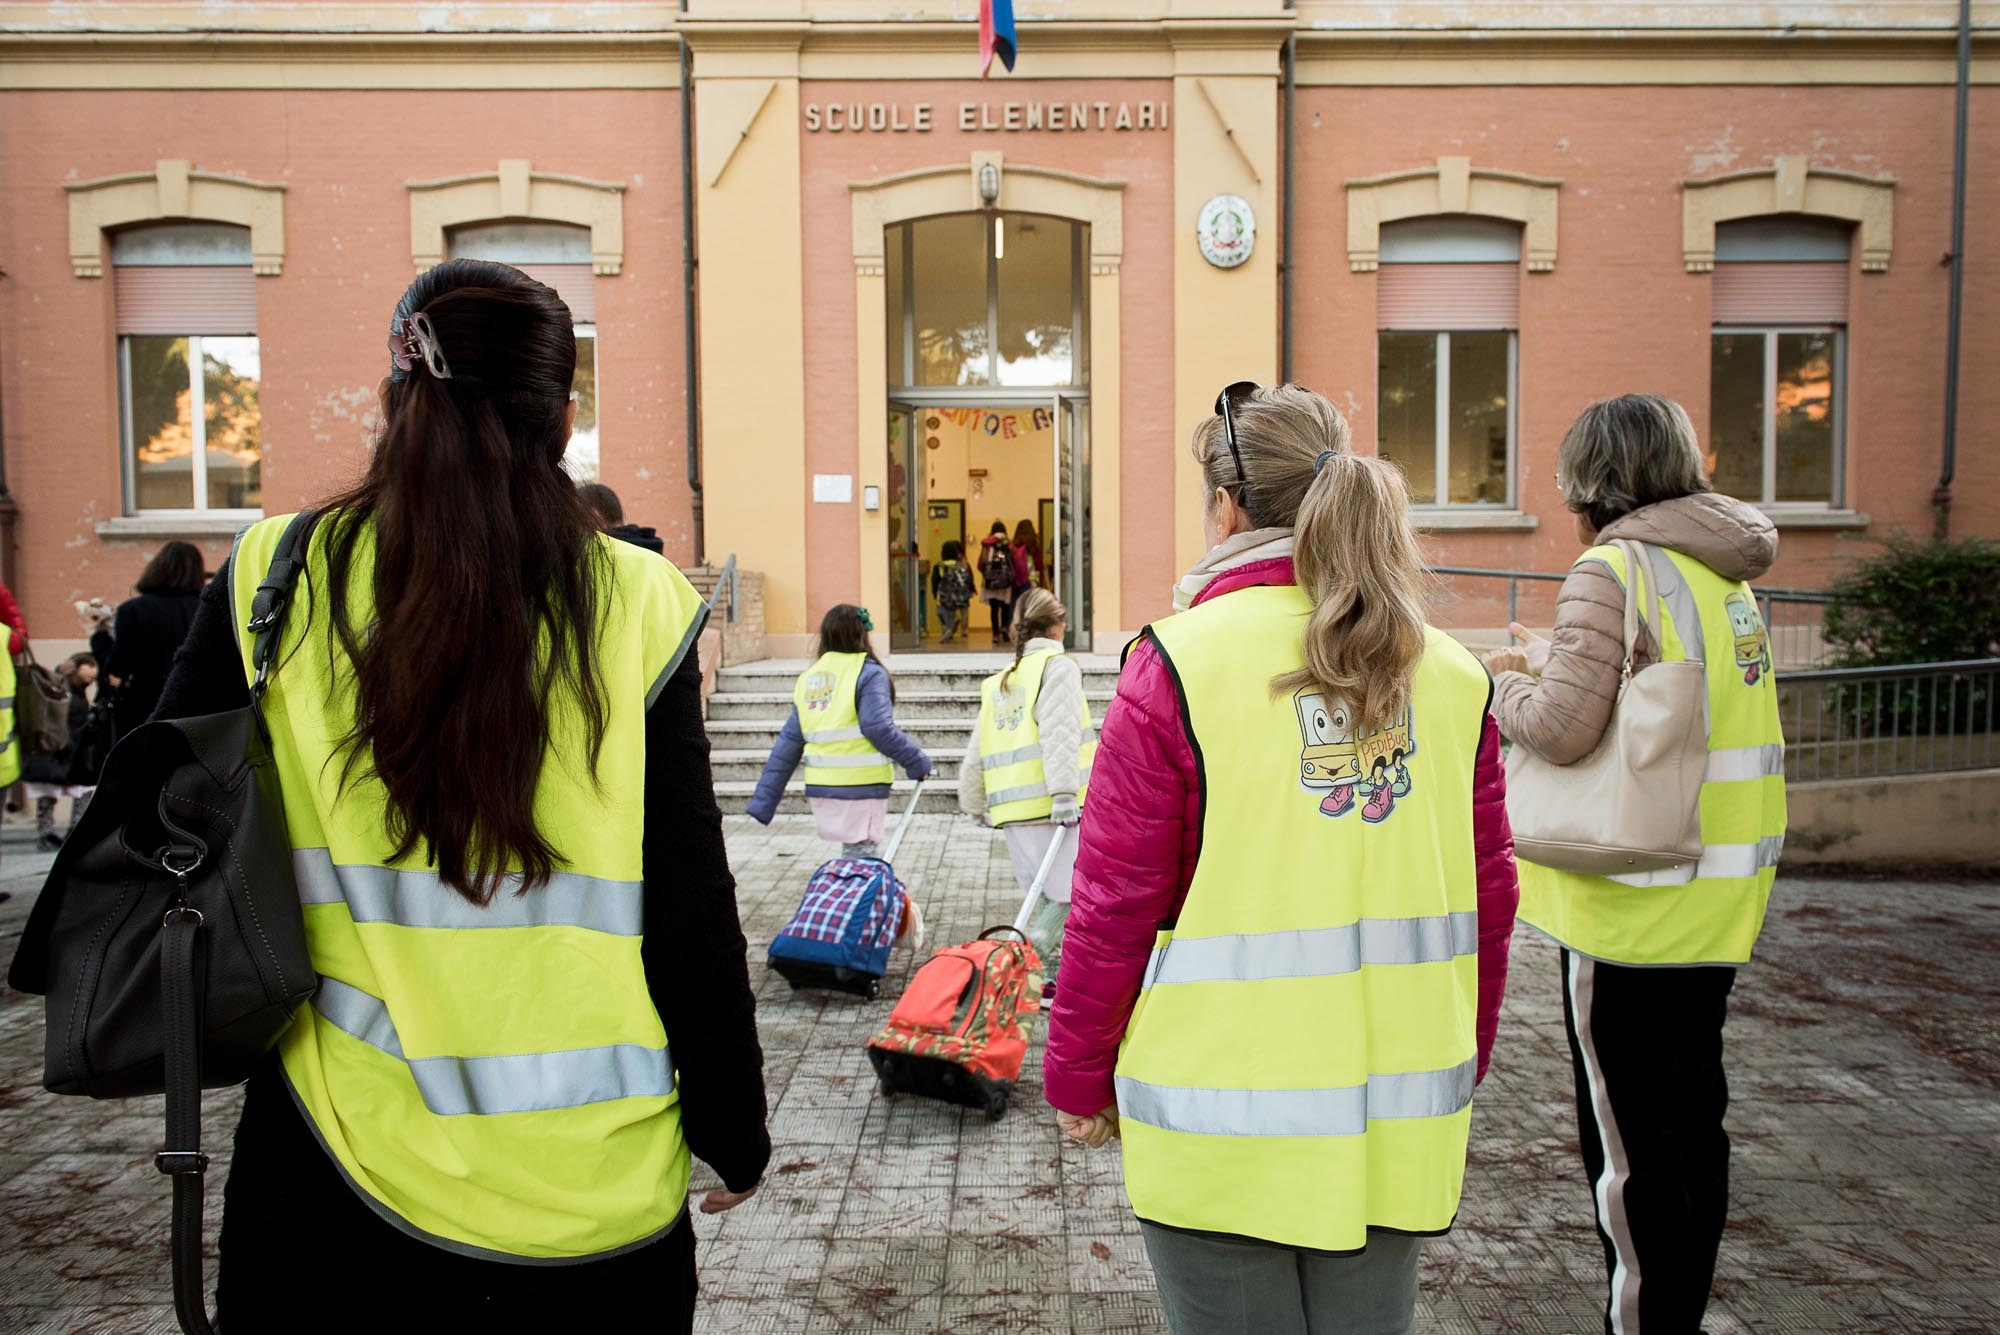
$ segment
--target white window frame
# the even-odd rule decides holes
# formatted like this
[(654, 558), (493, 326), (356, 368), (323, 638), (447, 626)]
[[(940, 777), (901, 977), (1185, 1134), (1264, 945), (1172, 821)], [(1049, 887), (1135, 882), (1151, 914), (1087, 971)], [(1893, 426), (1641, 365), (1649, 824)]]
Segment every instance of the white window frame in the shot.
[[(211, 507), (207, 504), (206, 431), (201, 345), (204, 335), (119, 335), (118, 355), (119, 375), (121, 456), (125, 514), (129, 516), (153, 515), (176, 516), (199, 514), (221, 518), (254, 521), (265, 516), (263, 508)], [(136, 442), (133, 437), (130, 343), (134, 337), (170, 337), (187, 339), (192, 411), (191, 416), (191, 506), (183, 508), (140, 508), (137, 504), (137, 477)], [(258, 334), (242, 335), (218, 335), (213, 337), (261, 338)], [(261, 341), (259, 386), (261, 390)]]
[[(1843, 506), (1846, 459), (1846, 431), (1847, 330), (1843, 324), (1718, 324), (1711, 328), (1711, 367), (1713, 337), (1720, 335), (1763, 335), (1762, 419), (1760, 425), (1762, 448), (1760, 497), (1751, 501), (1762, 509), (1781, 513), (1837, 510)], [(1833, 393), (1832, 486), (1828, 499), (1815, 501), (1777, 501), (1776, 429), (1777, 339), (1785, 334), (1834, 335)], [(1713, 441), (1712, 371), (1710, 437)]]
[[(602, 382), (601, 359), (602, 346), (599, 333), (599, 326), (593, 323), (579, 323), (573, 321), (572, 330), (574, 339), (590, 338), (593, 348), (593, 382), (596, 394), (596, 426), (599, 454), (593, 481), (602, 481), (602, 407), (604, 399)], [(576, 391), (571, 390), (573, 402)]]
[[(1411, 503), (1417, 512), (1506, 512), (1517, 508), (1518, 390), (1519, 330), (1473, 329), (1431, 331), (1398, 329), (1378, 329), (1378, 368), (1377, 383), (1378, 415), (1381, 390), (1379, 339), (1384, 334), (1417, 334), (1432, 332), (1436, 340), (1433, 436), (1433, 501)], [(1496, 502), (1482, 501), (1454, 502), (1449, 500), (1450, 427), (1451, 411), (1450, 340), (1454, 335), (1504, 332), (1507, 337), (1507, 396), (1504, 498)]]

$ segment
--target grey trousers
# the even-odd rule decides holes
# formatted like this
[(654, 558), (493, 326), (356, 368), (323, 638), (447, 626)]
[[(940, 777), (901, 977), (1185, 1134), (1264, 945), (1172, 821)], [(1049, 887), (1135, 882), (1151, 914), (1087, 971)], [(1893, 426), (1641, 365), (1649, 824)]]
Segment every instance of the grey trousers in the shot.
[(1171, 1335), (1414, 1335), (1421, 1238), (1385, 1233), (1372, 1233), (1366, 1250), (1354, 1255), (1325, 1256), (1275, 1246), (1194, 1236), (1142, 1222), (1143, 1235)]

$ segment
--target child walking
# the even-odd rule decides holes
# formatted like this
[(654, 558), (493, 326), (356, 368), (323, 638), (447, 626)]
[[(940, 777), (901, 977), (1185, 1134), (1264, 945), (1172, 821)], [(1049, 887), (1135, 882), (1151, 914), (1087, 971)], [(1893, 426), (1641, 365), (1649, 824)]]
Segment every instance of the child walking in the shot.
[(94, 710), (88, 692), (100, 673), (98, 661), (92, 654), (78, 653), (63, 661), (56, 670), (69, 688), (67, 716), (70, 742), (59, 751), (26, 757), (21, 770), (28, 796), (34, 801), (39, 849), (50, 852), (61, 847), (64, 837), (56, 833), (55, 810), (60, 798), (73, 800), (68, 828), (72, 831), (96, 784), (105, 751), (102, 741), (101, 711)]
[(993, 643), (997, 647), (1002, 643), (1010, 628), (1015, 579), (1015, 566), (1009, 543), (1006, 521), (996, 519), (981, 544), (980, 567), (982, 586), (980, 597), (989, 606)]
[(973, 572), (965, 562), (962, 542), (950, 541), (943, 545), (940, 562), (931, 570), (931, 594), (937, 604), (943, 633), (939, 643), (963, 642), (966, 631), (966, 610), (973, 598), (974, 588)]
[(980, 715), (967, 746), (959, 783), (960, 808), (978, 822), (1003, 830), (1016, 879), (1025, 895), (1054, 839), (1065, 841), (1044, 887), (1044, 897), (1027, 930), (1046, 967), (1045, 1005), (1053, 994), (1076, 850), (1072, 829), (1080, 822), (1096, 740), (1078, 664), (1064, 652), (1067, 608), (1047, 589), (1030, 588), (1014, 606), (1015, 662), (982, 683)]
[(803, 762), (807, 797), (821, 838), (841, 845), (844, 857), (873, 857), (884, 830), (894, 765), (901, 765), (911, 779), (923, 779), (933, 771), (933, 761), (893, 722), (894, 690), (888, 671), (874, 655), (867, 638), (873, 622), (865, 608), (842, 603), (827, 611), (819, 628), (818, 659), (796, 680), (793, 708), (762, 773), (747, 812), (760, 823), (769, 824), (794, 770)]

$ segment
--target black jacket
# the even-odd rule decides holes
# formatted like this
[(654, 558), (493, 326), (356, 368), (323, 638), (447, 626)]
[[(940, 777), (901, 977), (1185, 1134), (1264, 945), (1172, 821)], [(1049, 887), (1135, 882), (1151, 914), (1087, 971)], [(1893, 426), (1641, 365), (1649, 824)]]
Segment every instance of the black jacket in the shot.
[(115, 613), (111, 662), (101, 665), (106, 674), (120, 679), (114, 705), (119, 732), (129, 731), (152, 714), (182, 642), (187, 639), (203, 594), (141, 594), (121, 604)]

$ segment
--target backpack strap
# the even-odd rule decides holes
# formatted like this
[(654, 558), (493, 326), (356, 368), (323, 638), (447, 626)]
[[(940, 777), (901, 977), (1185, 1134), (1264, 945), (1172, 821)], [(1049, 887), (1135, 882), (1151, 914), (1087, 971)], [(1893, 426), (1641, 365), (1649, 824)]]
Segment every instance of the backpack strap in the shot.
[(246, 629), (253, 636), (251, 660), (257, 671), (252, 686), (253, 702), (261, 703), (281, 640), (293, 590), (304, 569), (311, 534), (320, 514), (310, 510), (301, 512), (292, 519), (281, 536), (270, 565), (256, 591)]

